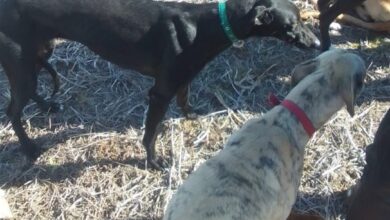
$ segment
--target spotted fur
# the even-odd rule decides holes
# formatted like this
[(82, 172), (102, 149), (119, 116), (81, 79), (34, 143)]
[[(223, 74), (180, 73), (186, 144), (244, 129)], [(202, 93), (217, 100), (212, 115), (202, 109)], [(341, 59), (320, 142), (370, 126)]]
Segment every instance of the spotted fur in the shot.
[[(184, 183), (177, 191), (167, 208), (164, 220), (260, 220), (285, 220), (288, 216), (295, 200), (302, 172), (304, 148), (309, 138), (301, 124), (291, 112), (282, 106), (276, 106), (268, 112), (261, 118), (251, 119), (239, 130), (232, 135), (221, 152), (200, 166)], [(365, 65), (361, 58), (356, 55), (340, 50), (333, 50), (324, 53), (311, 61), (299, 65), (315, 65), (315, 68), (302, 68), (298, 65), (292, 76), (300, 75), (299, 84), (290, 92), (286, 98), (294, 102), (303, 109), (310, 119), (316, 129), (320, 128), (327, 120), (345, 104), (351, 105), (362, 88), (357, 81), (365, 77)], [(298, 72), (303, 69), (312, 71), (309, 72)]]

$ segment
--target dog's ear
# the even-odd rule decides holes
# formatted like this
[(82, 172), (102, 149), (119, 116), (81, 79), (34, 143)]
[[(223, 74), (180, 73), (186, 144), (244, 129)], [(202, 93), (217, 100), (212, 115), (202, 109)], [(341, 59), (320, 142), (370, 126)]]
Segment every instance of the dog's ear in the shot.
[(254, 24), (259, 26), (265, 24), (269, 24), (274, 20), (271, 9), (264, 6), (255, 6), (252, 11), (252, 15), (251, 17)]
[(354, 107), (355, 103), (356, 95), (354, 91), (354, 86), (352, 80), (352, 79), (350, 80), (345, 80), (345, 82), (340, 84), (339, 86), (339, 90), (341, 94), (341, 96), (346, 105), (347, 110), (351, 117), (354, 116)]
[(308, 75), (316, 71), (317, 67), (318, 69), (319, 62), (318, 60), (314, 58), (303, 62), (295, 66), (291, 74), (291, 85), (294, 86), (297, 84), (304, 78)]
[(363, 63), (359, 68), (356, 63), (353, 63), (349, 60), (342, 59), (338, 59), (333, 63), (332, 67), (332, 71), (333, 77), (332, 75), (334, 85), (337, 85), (337, 89), (339, 92), (343, 100), (346, 105), (347, 110), (351, 117), (354, 116), (354, 107), (356, 99), (363, 87), (363, 83), (365, 74), (365, 67)]

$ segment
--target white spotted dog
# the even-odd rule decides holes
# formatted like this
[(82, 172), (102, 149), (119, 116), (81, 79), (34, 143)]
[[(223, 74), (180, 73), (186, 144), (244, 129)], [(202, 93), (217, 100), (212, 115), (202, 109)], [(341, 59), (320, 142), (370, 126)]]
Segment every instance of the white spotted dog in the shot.
[(320, 128), (334, 114), (346, 104), (349, 113), (353, 116), (355, 100), (362, 88), (366, 70), (364, 62), (360, 57), (342, 50), (332, 50), (324, 53), (312, 60), (299, 64), (293, 73), (293, 80), (299, 83), (287, 96), (281, 105), (276, 106), (260, 118), (249, 120), (243, 127), (230, 137), (224, 148), (215, 156), (200, 166), (179, 188), (169, 204), (165, 213), (164, 220), (286, 220), (296, 199), (297, 192), (302, 173), (304, 148), (314, 131)]

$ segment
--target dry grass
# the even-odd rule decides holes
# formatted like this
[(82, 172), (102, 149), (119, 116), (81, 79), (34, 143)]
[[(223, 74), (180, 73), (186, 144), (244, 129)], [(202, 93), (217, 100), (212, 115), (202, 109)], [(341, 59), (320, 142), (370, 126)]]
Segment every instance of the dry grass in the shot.
[[(198, 120), (190, 121), (183, 118), (175, 104), (171, 105), (157, 143), (158, 154), (171, 160), (172, 166), (167, 174), (145, 170), (145, 153), (141, 144), (143, 119), (147, 104), (147, 92), (152, 84), (152, 80), (131, 71), (122, 69), (102, 60), (78, 43), (64, 42), (57, 47), (51, 62), (59, 72), (62, 84), (60, 94), (54, 98), (65, 105), (64, 112), (52, 115), (42, 114), (32, 102), (24, 109), (27, 133), (43, 147), (48, 149), (34, 164), (30, 164), (16, 149), (19, 145), (4, 111), (0, 111), (0, 188), (4, 189), (12, 210), (17, 219), (160, 219), (167, 202), (176, 189), (194, 168), (221, 149), (225, 140), (249, 118), (260, 115), (269, 109), (265, 101), (266, 95), (271, 91), (282, 97), (289, 92), (289, 73), (295, 64), (316, 55), (314, 51), (300, 50), (277, 40), (269, 39), (258, 40), (252, 39), (241, 49), (230, 48), (212, 61), (192, 83), (190, 102), (201, 115)], [(350, 118), (345, 110), (341, 111), (323, 128), (317, 132), (307, 148), (302, 182), (296, 208), (300, 210), (317, 212), (329, 219), (343, 219), (340, 193), (355, 183), (360, 176), (364, 160), (364, 146), (371, 143), (380, 119), (390, 106), (390, 50), (389, 40), (362, 30), (344, 27), (342, 35), (333, 37), (338, 47), (349, 49), (361, 55), (370, 65), (366, 88), (359, 100), (355, 118)], [(5, 109), (9, 100), (8, 84), (4, 74), (0, 74), (0, 108)], [(39, 84), (40, 93), (49, 95), (51, 90), (50, 78), (42, 73)], [(303, 8), (311, 7), (309, 3), (297, 2)]]

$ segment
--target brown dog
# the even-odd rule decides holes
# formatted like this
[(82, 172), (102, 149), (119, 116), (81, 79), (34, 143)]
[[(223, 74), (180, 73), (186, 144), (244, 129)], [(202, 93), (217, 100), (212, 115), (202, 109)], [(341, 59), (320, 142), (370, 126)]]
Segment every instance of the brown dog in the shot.
[(390, 0), (317, 0), (312, 0), (313, 3), (318, 5), (319, 12), (313, 11), (306, 11), (301, 13), (302, 18), (306, 19), (310, 17), (319, 17), (320, 23), (322, 50), (328, 50), (331, 44), (329, 33), (329, 25), (335, 20), (344, 23), (350, 24), (373, 31), (385, 31), (390, 32)]
[(390, 110), (389, 110), (382, 120), (380, 124), (374, 139), (374, 143), (368, 146), (366, 152), (366, 160), (367, 164), (364, 168), (362, 177), (359, 184), (355, 188), (349, 200), (350, 204), (346, 220), (386, 220), (390, 219), (390, 142)]

